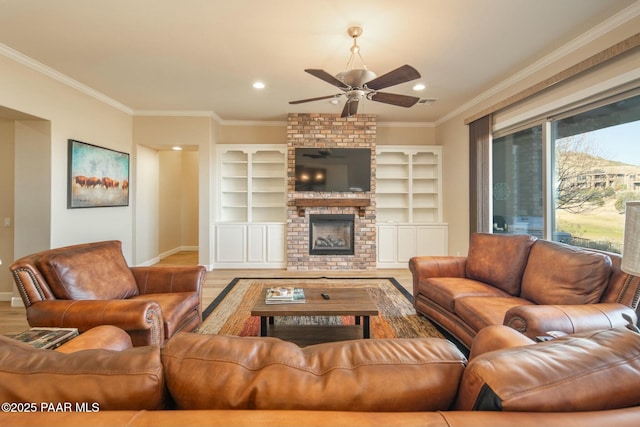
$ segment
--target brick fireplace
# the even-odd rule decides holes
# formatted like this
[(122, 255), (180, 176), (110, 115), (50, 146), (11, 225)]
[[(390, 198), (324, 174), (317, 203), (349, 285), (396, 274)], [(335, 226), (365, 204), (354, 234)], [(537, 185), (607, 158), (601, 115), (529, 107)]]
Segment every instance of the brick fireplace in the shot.
[[(342, 118), (335, 114), (293, 114), (288, 115), (287, 134), (288, 203), (287, 212), (287, 270), (370, 270), (376, 268), (376, 254), (375, 161), (376, 118), (375, 114), (360, 114), (354, 117)], [(295, 148), (320, 148), (324, 149), (347, 148), (367, 148), (371, 150), (371, 190), (364, 192), (295, 191)], [(347, 254), (343, 251), (313, 251), (313, 245), (310, 241), (310, 220), (312, 215), (334, 215), (340, 218), (353, 217), (352, 254)], [(333, 235), (332, 239), (345, 239)]]

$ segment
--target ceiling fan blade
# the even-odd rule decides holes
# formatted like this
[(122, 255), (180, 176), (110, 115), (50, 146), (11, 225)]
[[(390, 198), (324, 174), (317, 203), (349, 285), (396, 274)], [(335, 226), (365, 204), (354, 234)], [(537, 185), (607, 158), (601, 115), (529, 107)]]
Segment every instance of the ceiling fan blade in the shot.
[(325, 96), (319, 97), (306, 99), (293, 101), (290, 101), (289, 104), (297, 104), (315, 101), (321, 100), (334, 98), (342, 94), (336, 94), (334, 95)]
[(348, 89), (348, 86), (327, 72), (323, 70), (319, 69), (305, 69), (304, 71), (320, 79), (341, 89), (344, 90)]
[(341, 114), (341, 117), (349, 117), (355, 115), (357, 112), (359, 102), (358, 98), (353, 100), (347, 100)]
[(411, 96), (389, 93), (381, 92), (377, 92), (370, 96), (371, 100), (384, 103), (405, 107), (410, 107), (416, 104), (421, 98)]
[(413, 80), (421, 77), (418, 71), (410, 65), (404, 65), (400, 67), (376, 78), (366, 83), (366, 86), (370, 89), (377, 90), (392, 86)]

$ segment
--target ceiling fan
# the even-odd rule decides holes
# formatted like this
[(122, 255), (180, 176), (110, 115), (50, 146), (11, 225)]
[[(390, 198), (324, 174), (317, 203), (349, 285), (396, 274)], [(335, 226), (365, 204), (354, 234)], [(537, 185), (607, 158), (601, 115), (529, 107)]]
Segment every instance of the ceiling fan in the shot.
[[(357, 43), (357, 39), (362, 33), (362, 27), (349, 27), (347, 32), (353, 39), (353, 45), (350, 49), (351, 53), (346, 70), (333, 76), (324, 70), (318, 69), (305, 69), (304, 71), (322, 80), (339, 88), (343, 92), (331, 95), (294, 101), (289, 104), (297, 104), (334, 98), (336, 99), (345, 94), (346, 98), (345, 105), (342, 112), (341, 117), (349, 117), (356, 114), (360, 100), (365, 99), (408, 108), (417, 103), (421, 99), (417, 97), (378, 91), (381, 89), (407, 82), (421, 77), (418, 71), (410, 65), (404, 65), (378, 77), (373, 71), (368, 70), (360, 54), (360, 49)], [(356, 54), (362, 62), (362, 68), (354, 68), (354, 61)]]
[(303, 154), (303, 156), (308, 157), (315, 159), (326, 159), (330, 157), (337, 158), (344, 158), (344, 156), (334, 155), (330, 149), (320, 149), (315, 153), (307, 153)]

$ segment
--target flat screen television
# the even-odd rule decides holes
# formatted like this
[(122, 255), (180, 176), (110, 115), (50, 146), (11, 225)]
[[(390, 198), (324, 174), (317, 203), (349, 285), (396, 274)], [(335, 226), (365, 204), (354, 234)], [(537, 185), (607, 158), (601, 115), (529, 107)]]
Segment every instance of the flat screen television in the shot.
[(371, 173), (371, 150), (366, 148), (295, 148), (295, 191), (340, 192), (363, 192), (370, 191)]

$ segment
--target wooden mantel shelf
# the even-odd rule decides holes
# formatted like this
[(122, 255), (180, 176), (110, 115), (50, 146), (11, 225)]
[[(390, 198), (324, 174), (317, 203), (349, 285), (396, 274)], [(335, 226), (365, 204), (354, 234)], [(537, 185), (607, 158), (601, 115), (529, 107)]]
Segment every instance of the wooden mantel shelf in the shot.
[(370, 199), (356, 198), (337, 198), (331, 199), (313, 198), (301, 198), (299, 199), (294, 199), (295, 205), (298, 209), (298, 215), (302, 217), (305, 216), (305, 208), (310, 207), (355, 207), (359, 208), (359, 216), (364, 218), (366, 207), (371, 205)]

